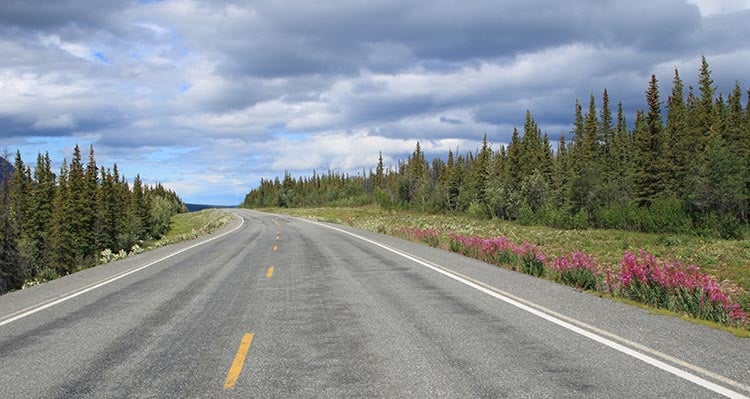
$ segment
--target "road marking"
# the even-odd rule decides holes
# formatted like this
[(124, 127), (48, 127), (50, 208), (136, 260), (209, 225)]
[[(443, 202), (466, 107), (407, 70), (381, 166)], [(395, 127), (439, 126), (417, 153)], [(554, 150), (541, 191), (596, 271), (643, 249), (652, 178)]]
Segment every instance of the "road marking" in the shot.
[(276, 245), (274, 245), (273, 249), (274, 251), (278, 251), (278, 246)]
[(630, 341), (611, 333), (602, 334), (602, 331), (577, 320), (567, 317), (561, 317), (555, 312), (541, 306), (475, 280), (437, 264), (423, 260), (406, 252), (396, 249), (342, 229), (317, 222), (303, 219), (298, 219), (303, 221), (345, 234), (371, 244), (421, 265), (461, 283), (564, 328), (590, 339), (700, 386), (729, 398), (744, 399), (750, 399), (741, 393), (709, 381), (695, 374), (685, 371), (653, 357), (626, 346), (628, 344), (662, 358), (666, 360), (674, 360), (679, 365), (710, 378), (714, 378), (736, 388), (750, 392), (750, 388), (741, 383), (662, 353), (655, 350)]
[(266, 274), (267, 279), (268, 278), (271, 278), (273, 274), (274, 270), (274, 266), (270, 266)]
[(224, 386), (225, 391), (233, 388), (236, 384), (243, 367), (247, 353), (252, 342), (254, 334), (252, 333), (246, 333), (243, 337), (231, 366), (227, 374)]
[(4, 320), (0, 321), (0, 327), (21, 319), (84, 294), (154, 265), (179, 254), (223, 237), (236, 231), (244, 225), (244, 219), (238, 215), (233, 213), (235, 216), (240, 217), (240, 225), (233, 229), (209, 239), (190, 246), (132, 270), (123, 272), (114, 276), (88, 285), (80, 289), (69, 292), (50, 299), (41, 303), (28, 307), (5, 316)]

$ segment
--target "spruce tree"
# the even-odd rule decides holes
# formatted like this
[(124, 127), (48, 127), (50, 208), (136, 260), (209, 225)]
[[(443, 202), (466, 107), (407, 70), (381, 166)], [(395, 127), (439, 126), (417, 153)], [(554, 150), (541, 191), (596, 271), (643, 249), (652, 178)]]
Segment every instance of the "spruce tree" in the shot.
[[(10, 205), (10, 223), (12, 223), (16, 236), (21, 237), (24, 233), (23, 228), (27, 222), (29, 192), (31, 188), (31, 182), (26, 173), (27, 169), (22, 159), (20, 150), (17, 150), (14, 165), (14, 171), (12, 174), (12, 182), (9, 186), (10, 191), (9, 195)], [(6, 175), (5, 179), (10, 180), (10, 175)]]
[(615, 129), (613, 125), (613, 119), (609, 99), (608, 91), (605, 89), (602, 95), (602, 104), (600, 113), (597, 137), (601, 145), (601, 156), (602, 160), (600, 163), (605, 172), (605, 177), (607, 181), (611, 180), (613, 174), (618, 173), (617, 171), (613, 169), (614, 164), (612, 158), (612, 147), (614, 143), (614, 137)]
[(582, 107), (579, 101), (576, 99), (574, 118), (574, 129), (571, 133), (573, 142), (571, 147), (572, 167), (576, 174), (579, 174), (585, 162), (586, 154), (585, 147), (585, 136), (584, 121), (582, 111)]
[(699, 90), (701, 94), (697, 104), (698, 108), (696, 114), (696, 123), (693, 127), (698, 136), (700, 145), (697, 151), (702, 151), (709, 139), (709, 137), (714, 130), (714, 125), (717, 121), (715, 109), (715, 98), (716, 90), (706, 58), (702, 55), (701, 62), (701, 66), (699, 72)]
[(745, 147), (744, 138), (744, 132), (746, 128), (744, 112), (742, 108), (741, 99), (742, 94), (739, 82), (736, 82), (732, 92), (729, 96), (728, 100), (725, 127), (722, 136), (726, 142), (730, 144), (732, 147), (740, 156), (744, 156)]
[(508, 171), (506, 185), (513, 186), (520, 184), (520, 179), (522, 178), (523, 158), (523, 152), (521, 140), (517, 128), (514, 128), (508, 148)]
[(67, 164), (67, 160), (64, 160), (60, 170), (58, 181), (58, 185), (55, 196), (51, 220), (50, 243), (50, 256), (51, 264), (56, 270), (58, 274), (63, 275), (73, 271), (76, 260), (76, 248), (71, 227), (75, 225), (76, 216), (73, 212), (73, 208), (71, 202), (69, 184), (69, 172)]
[(636, 137), (636, 143), (638, 150), (638, 171), (636, 175), (638, 205), (649, 206), (655, 199), (663, 194), (665, 190), (665, 163), (663, 157), (663, 131), (661, 112), (661, 105), (659, 97), (658, 82), (655, 75), (652, 75), (646, 95), (648, 111)]
[(26, 229), (26, 234), (32, 244), (31, 259), (32, 274), (52, 263), (50, 243), (53, 208), (57, 191), (55, 177), (51, 168), (51, 162), (48, 152), (44, 156), (39, 152), (33, 174), (35, 183), (30, 196), (29, 205), (29, 222)]
[[(19, 261), (20, 259), (17, 246), (18, 234), (13, 218), (13, 179), (11, 175), (14, 173), (11, 169), (7, 167), (7, 162), (4, 162), (5, 168), (0, 188), (0, 294), (16, 289), (21, 287), (24, 279), (23, 273)], [(23, 175), (24, 169), (15, 170), (16, 175)], [(7, 159), (7, 150), (3, 158)]]
[(477, 157), (472, 169), (473, 173), (473, 179), (478, 202), (484, 206), (488, 206), (490, 199), (490, 194), (489, 192), (492, 179), (492, 151), (487, 141), (487, 136), (485, 132), (482, 143), (482, 146), (477, 155)]
[(566, 191), (568, 187), (571, 173), (569, 149), (567, 144), (565, 135), (561, 134), (555, 159), (554, 168), (554, 177), (552, 181), (552, 188), (554, 196), (554, 205), (561, 208), (567, 206), (567, 198)]
[(599, 132), (599, 124), (597, 116), (595, 101), (593, 94), (590, 97), (588, 110), (585, 116), (583, 131), (584, 129), (584, 135), (581, 161), (583, 162), (582, 168), (596, 167), (599, 160), (599, 145), (600, 141)]
[(382, 152), (379, 152), (378, 161), (376, 168), (376, 172), (374, 180), (374, 184), (376, 188), (381, 189), (383, 188), (385, 182), (384, 177), (384, 169)]
[(665, 130), (665, 136), (667, 140), (667, 147), (669, 150), (669, 160), (671, 173), (667, 175), (667, 189), (676, 194), (677, 198), (685, 195), (690, 165), (693, 160), (693, 151), (688, 122), (688, 109), (684, 97), (684, 86), (677, 69), (675, 67), (672, 91), (667, 103), (667, 120)]

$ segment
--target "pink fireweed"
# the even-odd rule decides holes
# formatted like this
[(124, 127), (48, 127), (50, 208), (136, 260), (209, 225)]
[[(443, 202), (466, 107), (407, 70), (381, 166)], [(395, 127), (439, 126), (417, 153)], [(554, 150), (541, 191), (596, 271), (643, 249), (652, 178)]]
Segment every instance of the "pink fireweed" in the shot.
[[(450, 233), (448, 237), (451, 251), (489, 263), (537, 276), (547, 275), (557, 281), (581, 290), (596, 290), (616, 296), (620, 296), (650, 305), (688, 314), (694, 317), (731, 325), (747, 325), (750, 318), (739, 304), (733, 301), (714, 278), (701, 272), (696, 266), (663, 261), (641, 250), (638, 255), (627, 251), (623, 256), (619, 270), (603, 267), (591, 256), (579, 251), (556, 257), (546, 256), (538, 246), (525, 241), (518, 245), (505, 236), (485, 238), (454, 233)], [(439, 245), (441, 235), (437, 230), (404, 227), (392, 230), (392, 234), (414, 241), (421, 241), (435, 247)]]
[(608, 284), (614, 285), (614, 290), (628, 298), (651, 305), (679, 312), (684, 312), (696, 317), (728, 324), (738, 324), (747, 317), (739, 304), (732, 302), (728, 295), (723, 291), (715, 278), (703, 273), (694, 265), (683, 266), (680, 262), (664, 262), (641, 250), (638, 256), (628, 251), (623, 255), (618, 279), (608, 279)]
[(451, 241), (450, 246), (452, 251), (481, 260), (485, 262), (502, 266), (510, 266), (511, 269), (515, 270), (519, 269), (529, 274), (538, 275), (543, 274), (546, 257), (536, 245), (526, 242), (519, 245), (510, 241), (507, 237), (502, 236), (487, 238), (482, 238), (474, 236), (466, 236), (454, 233), (449, 236)]
[(594, 259), (590, 256), (578, 251), (576, 251), (571, 254), (555, 258), (550, 267), (554, 272), (555, 280), (565, 284), (570, 285), (582, 290), (591, 290), (597, 288), (597, 283), (601, 277), (599, 267)]

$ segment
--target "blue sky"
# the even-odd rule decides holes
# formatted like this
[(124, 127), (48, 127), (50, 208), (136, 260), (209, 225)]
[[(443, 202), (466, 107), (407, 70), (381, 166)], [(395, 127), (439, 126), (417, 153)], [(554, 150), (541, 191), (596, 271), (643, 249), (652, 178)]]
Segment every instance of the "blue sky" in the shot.
[(28, 164), (39, 151), (48, 151), (58, 164), (72, 153), (73, 145), (95, 146), (98, 164), (109, 166), (115, 162), (130, 179), (138, 173), (148, 182), (161, 182), (192, 203), (236, 204), (263, 178), (331, 169), (355, 173), (375, 166), (379, 150), (390, 163), (412, 151), (417, 140), (429, 155), (445, 155), (449, 149), (475, 150), (484, 132), (495, 146), (508, 142), (514, 126), (522, 127), (525, 110), (530, 110), (544, 130), (554, 138), (569, 131), (575, 101), (608, 89), (612, 102), (622, 101), (629, 116), (644, 105), (643, 94), (651, 74), (656, 72), (665, 102), (675, 66), (687, 84), (695, 84), (701, 53), (707, 56), (719, 91), (727, 94), (736, 80), (747, 90), (750, 59), (750, 0), (564, 1), (553, 0), (507, 1), (438, 0), (330, 1), (318, 2), (165, 0), (120, 2), (80, 0), (40, 1), (6, 0), (0, 3), (0, 144), (12, 153), (19, 148)]

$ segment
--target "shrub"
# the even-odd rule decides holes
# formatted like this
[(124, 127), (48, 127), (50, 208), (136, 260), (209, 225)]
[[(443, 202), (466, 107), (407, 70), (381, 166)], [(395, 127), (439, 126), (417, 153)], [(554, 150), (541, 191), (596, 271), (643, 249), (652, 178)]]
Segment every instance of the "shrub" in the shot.
[(467, 210), (466, 209), (466, 214), (470, 217), (476, 219), (484, 220), (485, 219), (489, 219), (490, 215), (488, 208), (484, 205), (480, 203), (476, 202), (471, 202)]
[(725, 214), (720, 217), (717, 226), (718, 234), (720, 238), (725, 239), (732, 239), (741, 240), (743, 237), (743, 226), (741, 222), (734, 216), (729, 214)]

